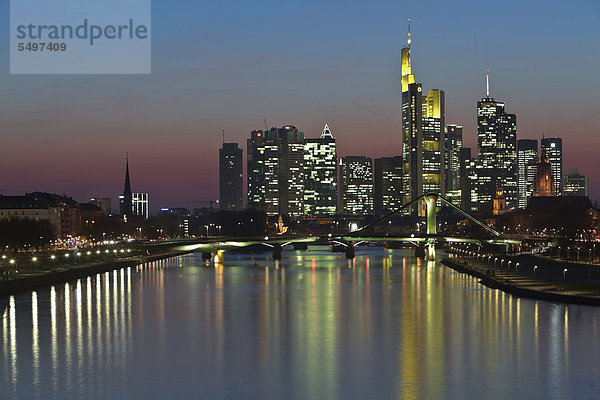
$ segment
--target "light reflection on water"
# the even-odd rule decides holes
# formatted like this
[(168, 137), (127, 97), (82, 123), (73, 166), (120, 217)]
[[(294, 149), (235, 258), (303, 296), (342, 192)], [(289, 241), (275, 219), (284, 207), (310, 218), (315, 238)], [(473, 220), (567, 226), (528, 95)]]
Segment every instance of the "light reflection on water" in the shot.
[(521, 299), (481, 286), (477, 280), (434, 263), (417, 261), (406, 252), (361, 247), (353, 261), (324, 250), (283, 251), (283, 261), (271, 261), (269, 255), (225, 255), (223, 263), (207, 264), (193, 255), (129, 267), (45, 289), (0, 299), (1, 331), (0, 398), (65, 399), (109, 398), (310, 398), (329, 399), (370, 398), (433, 399), (498, 398), (593, 398), (600, 390), (600, 336), (599, 325), (600, 308), (555, 304)]

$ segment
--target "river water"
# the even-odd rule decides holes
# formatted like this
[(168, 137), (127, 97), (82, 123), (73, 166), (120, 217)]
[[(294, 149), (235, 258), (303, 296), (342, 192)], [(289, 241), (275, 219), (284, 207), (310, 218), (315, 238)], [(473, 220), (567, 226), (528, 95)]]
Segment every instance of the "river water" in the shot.
[(460, 274), (438, 263), (417, 261), (409, 251), (359, 247), (355, 261), (321, 247), (308, 251), (284, 251), (282, 261), (273, 262), (268, 254), (225, 254), (223, 264), (204, 263), (198, 253), (130, 267), (57, 286), (0, 299), (0, 399), (369, 399), (591, 399), (600, 397), (600, 308), (520, 299), (480, 285), (475, 278)]

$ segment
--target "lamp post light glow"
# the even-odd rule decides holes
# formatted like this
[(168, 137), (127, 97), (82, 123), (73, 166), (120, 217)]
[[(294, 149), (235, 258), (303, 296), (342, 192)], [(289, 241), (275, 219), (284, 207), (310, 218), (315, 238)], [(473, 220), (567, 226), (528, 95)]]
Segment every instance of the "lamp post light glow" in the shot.
[(536, 266), (534, 266), (533, 273), (534, 279), (536, 275), (536, 271), (538, 267), (537, 264)]
[(564, 269), (563, 274), (563, 278), (566, 283), (566, 277), (567, 269)]

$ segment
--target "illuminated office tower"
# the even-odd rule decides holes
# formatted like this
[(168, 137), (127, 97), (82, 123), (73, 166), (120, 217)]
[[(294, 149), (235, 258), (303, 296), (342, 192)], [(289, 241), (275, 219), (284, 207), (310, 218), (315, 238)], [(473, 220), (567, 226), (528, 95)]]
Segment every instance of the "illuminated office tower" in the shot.
[(422, 103), (422, 142), (420, 147), (422, 154), (422, 186), (422, 192), (434, 191), (445, 194), (444, 146), (445, 114), (445, 102), (444, 91), (437, 89), (427, 91), (427, 96), (423, 96)]
[(269, 215), (286, 214), (293, 217), (302, 215), (303, 209), (304, 173), (303, 169), (304, 159), (304, 134), (291, 124), (280, 128), (272, 128), (266, 131), (253, 131), (247, 143), (248, 147), (248, 198), (249, 206), (264, 210)]
[(402, 76), (402, 154), (403, 197), (404, 202), (408, 202), (428, 191), (433, 191), (445, 193), (445, 174), (444, 167), (445, 159), (444, 142), (445, 114), (444, 91), (436, 89), (428, 91), (426, 96), (423, 95), (422, 85), (415, 82), (415, 77), (412, 72), (410, 20), (409, 22), (408, 46), (402, 49), (402, 58), (401, 62)]
[(310, 139), (305, 139), (304, 148), (304, 167), (305, 183), (304, 196), (304, 214), (314, 216), (335, 215), (337, 208), (338, 191), (337, 182), (337, 163), (336, 142), (328, 126), (326, 124), (320, 138)]
[(402, 190), (402, 156), (396, 156), (394, 157), (388, 157), (378, 158), (374, 160), (374, 211), (376, 216), (382, 216), (397, 210), (403, 205)]
[(347, 156), (340, 159), (340, 179), (341, 201), (341, 211), (345, 213), (359, 215), (373, 215), (373, 183), (372, 158), (361, 156)]
[(423, 140), (422, 121), (422, 86), (418, 83), (410, 83), (406, 92), (402, 92), (402, 117), (403, 137), (402, 146), (403, 168), (403, 194), (405, 203), (410, 201), (423, 193), (423, 159), (422, 144)]
[(219, 170), (220, 192), (219, 202), (221, 210), (242, 210), (243, 206), (243, 166), (242, 149), (238, 148), (238, 143), (223, 143), (223, 147), (219, 151)]
[(446, 193), (454, 191), (460, 190), (460, 182), (461, 178), (460, 171), (460, 153), (463, 143), (462, 133), (463, 127), (455, 124), (448, 124), (445, 129), (445, 155), (444, 159), (445, 177), (445, 189)]
[(497, 189), (501, 189), (506, 200), (506, 208), (512, 208), (518, 206), (517, 159), (516, 139), (517, 135), (516, 114), (509, 114), (505, 112), (505, 105), (491, 97), (489, 93), (489, 70), (487, 76), (487, 86), (486, 97), (477, 103), (478, 141), (478, 158), (476, 167), (478, 179), (476, 183), (476, 198), (472, 199), (478, 212), (482, 214), (492, 214), (492, 201)]
[(149, 215), (149, 198), (148, 193), (132, 193), (132, 207), (133, 215), (140, 216), (144, 217), (144, 219), (148, 219)]
[(408, 37), (407, 46), (401, 50), (401, 76), (402, 98), (402, 124), (403, 194), (405, 203), (422, 194), (422, 170), (423, 160), (420, 148), (423, 139), (422, 130), (422, 88), (421, 84), (415, 82), (415, 77), (412, 73), (411, 47), (410, 19), (408, 25)]
[(408, 85), (415, 82), (415, 77), (412, 73), (411, 59), (410, 52), (411, 39), (410, 26), (410, 18), (408, 21), (408, 36), (407, 47), (401, 49), (401, 77), (402, 91), (403, 93), (408, 90)]
[(531, 139), (519, 139), (517, 144), (518, 172), (518, 204), (519, 208), (523, 208), (527, 207), (528, 201), (533, 192), (538, 159), (538, 144), (537, 140)]
[(554, 138), (542, 138), (541, 143), (542, 150), (544, 148), (551, 165), (552, 174), (553, 176), (556, 196), (562, 196), (563, 182), (562, 183), (563, 174), (562, 147), (562, 139), (556, 137)]
[(569, 169), (567, 175), (564, 176), (563, 196), (570, 196), (589, 197), (589, 181), (587, 177), (579, 174), (579, 169)]
[(247, 201), (248, 207), (253, 208), (261, 209), (266, 211), (266, 194), (265, 167), (266, 157), (265, 150), (267, 143), (266, 134), (261, 130), (255, 130), (251, 132), (251, 136), (247, 141)]
[(279, 213), (278, 177), (279, 163), (279, 155), (277, 135), (277, 130), (274, 128), (268, 131), (256, 130), (251, 132), (251, 136), (247, 141), (247, 167), (248, 207), (265, 211), (271, 216)]
[(279, 199), (279, 213), (295, 217), (303, 215), (304, 193), (304, 133), (299, 131), (294, 125), (287, 125), (277, 129), (279, 156), (278, 187)]

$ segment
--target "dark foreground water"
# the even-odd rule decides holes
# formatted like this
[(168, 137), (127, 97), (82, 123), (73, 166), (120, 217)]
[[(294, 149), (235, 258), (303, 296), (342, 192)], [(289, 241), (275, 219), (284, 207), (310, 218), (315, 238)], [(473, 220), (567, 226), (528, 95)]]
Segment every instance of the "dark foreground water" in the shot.
[(437, 263), (419, 263), (407, 252), (361, 247), (353, 263), (324, 249), (306, 252), (284, 252), (282, 262), (272, 262), (269, 255), (226, 255), (223, 265), (206, 265), (196, 254), (119, 270), (67, 284), (0, 299), (0, 399), (218, 399), (222, 398), (291, 399), (591, 399), (600, 397), (600, 308), (557, 304), (520, 299), (479, 285), (476, 279), (457, 273)]

